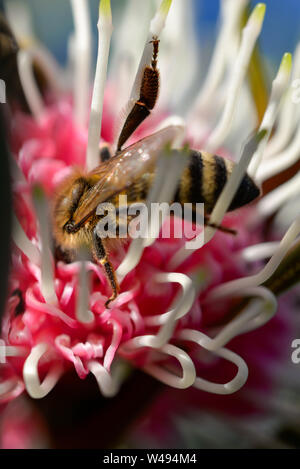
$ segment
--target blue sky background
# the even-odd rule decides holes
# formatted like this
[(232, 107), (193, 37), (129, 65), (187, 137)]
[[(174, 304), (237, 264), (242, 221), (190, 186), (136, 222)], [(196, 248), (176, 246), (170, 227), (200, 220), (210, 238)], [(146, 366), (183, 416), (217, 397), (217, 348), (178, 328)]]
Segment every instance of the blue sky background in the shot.
[[(275, 65), (276, 65), (285, 51), (293, 51), (298, 40), (300, 40), (300, 0), (266, 0), (267, 8), (267, 12), (263, 29), (260, 39), (262, 50)], [(69, 0), (23, 0), (32, 7), (37, 35), (49, 46), (61, 63), (65, 61), (67, 49), (66, 46), (68, 37), (73, 27)], [(199, 40), (202, 44), (214, 39), (216, 31), (220, 0), (194, 0), (196, 13), (195, 16), (195, 23), (199, 36)], [(91, 6), (94, 29), (96, 35), (96, 30), (98, 3), (98, 0), (89, 0)], [(113, 7), (119, 3), (125, 2), (127, 0), (112, 0)], [(258, 1), (251, 1), (254, 6)]]
[[(278, 62), (284, 52), (292, 52), (300, 38), (300, 0), (266, 0), (267, 10), (262, 32), (260, 38), (260, 42), (262, 50), (272, 62)], [(195, 0), (196, 12), (196, 16), (195, 20), (199, 36), (216, 27), (219, 8), (220, 0)], [(254, 6), (260, 2), (256, 1), (250, 2)]]

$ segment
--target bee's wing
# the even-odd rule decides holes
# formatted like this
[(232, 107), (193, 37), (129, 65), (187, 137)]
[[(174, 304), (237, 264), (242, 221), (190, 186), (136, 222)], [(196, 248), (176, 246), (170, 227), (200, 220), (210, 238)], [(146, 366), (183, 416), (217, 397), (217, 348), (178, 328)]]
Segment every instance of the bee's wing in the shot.
[(166, 144), (173, 141), (176, 137), (181, 128), (177, 126), (169, 126), (141, 140), (127, 148), (106, 162), (103, 163), (90, 173), (90, 176), (98, 176), (99, 180), (87, 193), (74, 215), (74, 220), (75, 224), (81, 223), (85, 219), (96, 209), (99, 204), (106, 201), (113, 196), (129, 187), (134, 181), (138, 179), (144, 174), (152, 170), (160, 153)]

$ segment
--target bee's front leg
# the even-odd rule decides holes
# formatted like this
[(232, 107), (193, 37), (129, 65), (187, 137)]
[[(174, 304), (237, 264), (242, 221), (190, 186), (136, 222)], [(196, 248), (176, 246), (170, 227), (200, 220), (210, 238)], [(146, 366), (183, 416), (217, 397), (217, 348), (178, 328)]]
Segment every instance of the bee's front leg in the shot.
[(112, 289), (112, 293), (111, 297), (107, 300), (105, 304), (106, 308), (108, 307), (109, 303), (115, 299), (118, 295), (120, 288), (116, 276), (115, 271), (107, 255), (105, 248), (104, 242), (98, 235), (96, 229), (94, 229), (93, 234), (93, 252), (97, 262), (103, 267), (108, 280)]

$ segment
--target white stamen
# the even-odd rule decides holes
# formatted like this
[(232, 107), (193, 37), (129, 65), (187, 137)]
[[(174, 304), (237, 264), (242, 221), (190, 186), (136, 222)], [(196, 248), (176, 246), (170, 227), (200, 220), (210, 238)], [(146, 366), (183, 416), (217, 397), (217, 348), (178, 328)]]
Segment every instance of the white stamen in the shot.
[[(142, 256), (146, 239), (140, 237), (133, 240), (130, 245), (127, 254), (117, 270), (117, 276), (120, 282), (128, 273), (136, 267)], [(159, 137), (162, 138), (161, 143), (161, 149), (169, 142), (173, 145), (177, 146), (182, 140), (184, 133), (184, 127), (179, 126), (173, 127), (165, 127)], [(158, 172), (155, 177), (155, 179), (147, 199), (147, 203), (148, 213), (152, 202), (156, 202), (162, 188), (162, 183), (165, 184), (165, 179), (162, 179), (161, 174)], [(170, 167), (168, 172), (170, 173)]]
[[(248, 377), (248, 368), (246, 362), (237, 354), (225, 348), (220, 348), (214, 352), (217, 356), (229, 361), (236, 365), (238, 369), (236, 376), (230, 381), (224, 384), (214, 383), (197, 376), (193, 386), (204, 391), (215, 394), (224, 395), (231, 394), (239, 390), (245, 383)], [(194, 342), (203, 347), (203, 339), (207, 342), (211, 340), (210, 338), (203, 333), (199, 331), (187, 329), (179, 332), (178, 337), (183, 340)]]
[(23, 369), (23, 377), (27, 392), (31, 397), (35, 399), (39, 399), (45, 397), (54, 387), (58, 381), (63, 372), (63, 368), (62, 364), (58, 363), (52, 366), (52, 367), (41, 384), (38, 373), (38, 365), (39, 361), (42, 357), (48, 350), (48, 345), (45, 343), (40, 343), (34, 346), (25, 361)]
[[(226, 344), (235, 337), (239, 335), (258, 328), (270, 320), (276, 312), (277, 306), (277, 301), (275, 296), (271, 291), (264, 287), (252, 287), (243, 289), (243, 296), (256, 297), (260, 298), (251, 301), (250, 305), (224, 327), (214, 339), (204, 340), (201, 342), (201, 346), (205, 346), (208, 350), (215, 351)], [(237, 291), (229, 296), (241, 297), (241, 292)]]
[[(180, 274), (176, 272), (171, 272), (173, 273), (158, 274), (155, 278), (157, 282), (160, 278), (168, 278), (170, 282), (172, 278), (176, 282), (180, 283), (186, 293), (183, 292), (183, 295), (188, 296), (188, 289), (184, 289), (184, 285), (187, 281), (191, 283), (191, 288), (193, 285), (193, 289), (192, 296), (196, 297), (200, 286), (203, 285), (204, 277), (201, 275), (196, 276), (191, 279), (184, 274)], [(169, 321), (171, 316), (173, 316), (173, 309), (165, 313), (158, 315), (148, 316), (144, 318), (144, 323), (148, 326), (160, 326), (164, 324)], [(193, 298), (190, 298), (190, 308), (187, 307), (181, 310), (182, 314), (174, 316), (175, 320), (177, 321), (190, 311), (190, 309), (193, 304)], [(183, 312), (186, 310), (187, 311), (184, 315)]]
[(269, 216), (275, 213), (283, 204), (287, 202), (293, 197), (295, 197), (300, 194), (300, 171), (294, 177), (285, 183), (281, 185), (266, 195), (264, 197), (258, 204), (257, 207), (258, 213), (264, 218)]
[(54, 91), (59, 93), (63, 89), (62, 78), (62, 72), (56, 60), (46, 47), (43, 46), (36, 38), (33, 30), (31, 10), (24, 2), (13, 0), (5, 1), (5, 10), (9, 24), (17, 40), (21, 47), (28, 51), (33, 60), (37, 62), (44, 72), (50, 85)]
[(23, 2), (14, 0), (5, 1), (5, 10), (8, 22), (17, 40), (21, 47), (29, 51), (34, 61), (37, 61), (44, 71), (47, 79), (54, 91), (59, 92), (62, 88), (62, 84), (60, 80), (62, 73), (58, 64), (52, 54), (36, 39), (33, 28), (31, 11), (28, 5)]
[(195, 101), (195, 106), (191, 113), (191, 117), (190, 120), (194, 120), (195, 117), (201, 115), (203, 111), (211, 104), (211, 100), (213, 99), (224, 72), (226, 63), (226, 58), (230, 47), (229, 42), (233, 42), (231, 41), (239, 27), (242, 13), (249, 2), (249, 0), (235, 1), (237, 0), (223, 0), (221, 3), (221, 25), (217, 40), (213, 54), (208, 71), (206, 75), (205, 81)]
[[(162, 225), (168, 213), (169, 208), (169, 204), (173, 199), (178, 186), (178, 182), (184, 169), (188, 162), (189, 155), (189, 151), (182, 150), (181, 152), (175, 150), (170, 152), (165, 152), (159, 160), (158, 162), (157, 177), (153, 186), (154, 189), (156, 182), (159, 189), (159, 193), (153, 193), (152, 197), (150, 196), (150, 200), (159, 203), (168, 203), (164, 206), (166, 210), (163, 214), (162, 212), (162, 217), (149, 217), (149, 223), (150, 237), (144, 239), (144, 247), (147, 247), (153, 244), (158, 236)], [(150, 203), (148, 207), (151, 207)]]
[(276, 214), (274, 221), (274, 224), (275, 228), (279, 229), (279, 232), (285, 231), (291, 224), (299, 214), (299, 196), (294, 196), (296, 197), (291, 198)]
[(31, 262), (35, 264), (39, 264), (41, 258), (39, 250), (28, 238), (25, 233), (23, 229), (16, 216), (13, 213), (13, 227), (12, 234), (13, 240), (17, 246), (28, 258)]
[(154, 36), (159, 37), (161, 33), (165, 26), (166, 21), (172, 2), (172, 0), (162, 0), (162, 1), (159, 8), (154, 17), (151, 21), (150, 28), (150, 34), (152, 38)]
[[(114, 77), (114, 81), (113, 84), (115, 92), (114, 98), (115, 100), (114, 104), (115, 108), (118, 112), (115, 118), (113, 135), (114, 137), (114, 142), (112, 146), (113, 150), (113, 153), (115, 153), (117, 148), (117, 139), (118, 139), (123, 126), (128, 115), (131, 111), (134, 103), (128, 101), (128, 92), (130, 80), (129, 81), (129, 76), (131, 72), (132, 65), (129, 56), (124, 56), (119, 59), (117, 73)], [(108, 78), (112, 81), (113, 81), (113, 78)]]
[(237, 255), (241, 258), (247, 262), (253, 262), (261, 260), (266, 259), (272, 256), (279, 245), (279, 242), (275, 241), (273, 242), (268, 242), (255, 245), (245, 248)]
[(266, 110), (259, 130), (265, 129), (267, 132), (264, 138), (260, 143), (258, 148), (249, 166), (248, 173), (254, 178), (263, 157), (265, 149), (279, 111), (280, 105), (282, 101), (282, 98), (288, 86), (292, 67), (292, 54), (286, 53), (283, 57), (277, 74), (272, 84), (272, 88), (271, 95), (268, 106)]
[(177, 321), (189, 312), (194, 302), (196, 294), (194, 285), (192, 280), (184, 274), (175, 272), (172, 273), (164, 273), (156, 275), (155, 280), (158, 282), (170, 282), (179, 283), (182, 288), (182, 293), (179, 294), (172, 304), (172, 309), (163, 315), (168, 318), (167, 319), (162, 326), (156, 336), (157, 343), (162, 345), (170, 340)]
[[(294, 89), (290, 86), (288, 93), (286, 95), (282, 109), (279, 116), (278, 128), (276, 130), (275, 134), (269, 143), (266, 149), (265, 156), (266, 159), (271, 157), (277, 154), (282, 151), (284, 147), (288, 144), (292, 136), (295, 129), (296, 111), (297, 107), (293, 101), (293, 97)], [(300, 42), (295, 50), (294, 57), (294, 66), (293, 66), (291, 82), (293, 83), (294, 80), (299, 78), (300, 74)]]
[(32, 44), (35, 40), (33, 28), (31, 11), (29, 5), (22, 1), (16, 0), (5, 0), (5, 12), (10, 26), (18, 42), (22, 46), (29, 44)]
[[(210, 216), (210, 223), (219, 226), (232, 201), (237, 190), (243, 178), (249, 164), (257, 148), (259, 143), (265, 135), (265, 131), (260, 131), (259, 133), (249, 138), (243, 149), (242, 155), (238, 164), (234, 168), (230, 177), (224, 187)], [(197, 249), (193, 246), (199, 246), (197, 239), (186, 243), (171, 259), (169, 267), (173, 269), (175, 268), (187, 259)], [(204, 231), (204, 244), (208, 243), (213, 237), (217, 229), (207, 226)], [(203, 234), (200, 234), (200, 241), (202, 238)]]
[[(142, 237), (137, 238), (132, 241), (127, 254), (125, 258), (117, 269), (117, 275), (119, 279), (123, 278), (137, 265), (141, 258), (145, 247), (146, 247), (154, 243), (159, 234), (160, 224), (160, 220), (152, 220), (151, 215), (151, 204), (154, 202), (166, 202), (170, 201), (176, 190), (178, 180), (187, 161), (187, 159), (174, 152), (163, 152), (158, 162), (158, 166), (159, 170), (156, 173), (155, 179), (146, 203), (148, 210), (142, 216), (146, 217), (146, 222), (141, 224), (147, 227), (152, 234), (153, 232), (153, 237), (147, 238), (147, 233), (144, 233)], [(162, 197), (171, 195), (168, 200), (163, 200)], [(168, 185), (165, 184), (166, 179), (168, 179)], [(171, 181), (169, 185), (169, 180)]]
[[(48, 314), (56, 318), (58, 318), (63, 322), (69, 327), (75, 329), (78, 325), (77, 321), (69, 316), (65, 313), (58, 307), (50, 303), (44, 303), (43, 301), (39, 301), (35, 296), (32, 288), (28, 288), (26, 292), (26, 305), (28, 305), (29, 309), (33, 306), (34, 310), (38, 308), (41, 314)], [(37, 278), (39, 274), (37, 271)]]
[(28, 352), (28, 348), (20, 346), (5, 346), (5, 356), (8, 357), (19, 357), (26, 356)]
[(185, 121), (181, 116), (173, 114), (174, 115), (169, 116), (159, 123), (160, 124), (156, 127), (155, 132), (157, 132), (170, 126), (178, 128), (177, 135), (174, 139), (172, 146), (173, 148), (177, 148), (179, 149), (184, 139), (186, 127), (186, 123)]
[[(117, 28), (113, 39), (115, 43), (115, 47), (116, 51), (112, 57), (111, 74), (111, 79), (116, 79), (123, 87), (126, 85), (126, 93), (119, 95), (120, 100), (122, 95), (124, 98), (121, 102), (120, 110), (122, 108), (128, 99), (128, 83), (133, 83), (134, 77), (134, 68), (138, 63), (149, 25), (153, 9), (152, 6), (152, 2), (142, 2), (139, 0), (129, 0), (125, 2), (124, 10), (122, 13), (122, 20), (120, 26)], [(120, 65), (123, 66), (125, 61), (128, 66), (128, 76), (125, 84), (119, 82), (119, 75)]]
[(112, 324), (112, 338), (110, 346), (107, 349), (104, 357), (103, 364), (105, 368), (105, 369), (109, 369), (111, 364), (119, 341), (122, 334), (122, 330), (120, 324), (116, 321), (112, 320), (107, 322), (107, 324)]
[(0, 397), (5, 394), (9, 392), (14, 386), (15, 382), (15, 380), (11, 379), (13, 380), (6, 380), (2, 383), (1, 381), (0, 384)]
[(89, 86), (91, 57), (91, 27), (89, 13), (89, 9), (87, 0), (71, 0), (71, 4), (73, 13), (75, 29), (74, 42), (75, 75), (74, 82), (74, 98), (75, 118), (77, 123), (82, 127), (86, 124), (87, 111), (89, 96)]
[(217, 126), (210, 136), (204, 148), (208, 151), (213, 152), (220, 147), (229, 132), (234, 113), (245, 76), (256, 41), (261, 31), (265, 12), (265, 4), (258, 4), (254, 9), (242, 33), (242, 41), (232, 74), (227, 94), (227, 98), (223, 114)]
[(94, 322), (94, 317), (93, 313), (89, 309), (90, 287), (90, 279), (89, 274), (87, 271), (87, 264), (84, 260), (80, 262), (79, 279), (78, 290), (76, 305), (76, 310), (75, 314), (78, 321), (84, 324), (88, 324)]
[(18, 396), (24, 389), (24, 385), (21, 379), (14, 377), (13, 378), (0, 382), (0, 403), (4, 397), (5, 399), (5, 395), (9, 393), (11, 394), (13, 392), (15, 396)]
[(112, 24), (112, 20), (110, 0), (100, 0), (99, 10), (98, 33), (98, 52), (95, 77), (90, 115), (89, 124), (88, 138), (86, 162), (87, 169), (91, 170), (99, 164), (99, 145), (101, 133), (104, 94), (107, 72), (108, 58), (109, 54), (111, 37), (113, 28)]
[(279, 245), (277, 249), (269, 261), (261, 271), (255, 275), (234, 280), (218, 286), (213, 289), (207, 296), (207, 300), (213, 300), (225, 297), (229, 295), (233, 295), (237, 292), (242, 292), (247, 288), (251, 288), (261, 284), (268, 280), (275, 271), (279, 265), (294, 241), (300, 232), (300, 217), (298, 217), (288, 230)]
[(164, 27), (171, 4), (173, 0), (162, 0), (161, 4), (159, 8), (151, 22), (149, 32), (144, 49), (140, 62), (131, 93), (130, 97), (130, 101), (135, 102), (139, 97), (141, 83), (145, 66), (151, 64), (153, 53), (153, 46), (151, 42), (154, 36), (159, 37)]
[(292, 141), (288, 147), (280, 153), (270, 160), (263, 161), (259, 168), (256, 176), (256, 180), (261, 183), (267, 179), (283, 171), (297, 162), (299, 158), (300, 138), (300, 123), (299, 118), (297, 123), (298, 127), (297, 131)]
[(143, 239), (138, 237), (137, 239), (133, 240), (130, 245), (127, 253), (125, 257), (117, 269), (116, 274), (119, 281), (121, 283), (125, 276), (135, 268), (139, 262), (142, 256), (144, 250)]
[(116, 362), (115, 366), (110, 373), (104, 366), (102, 366), (99, 362), (91, 359), (88, 363), (88, 367), (91, 372), (95, 377), (97, 381), (99, 388), (101, 392), (104, 397), (111, 397), (115, 396), (118, 392), (124, 377), (124, 371), (121, 363)]
[(9, 164), (10, 164), (10, 168), (12, 179), (13, 184), (18, 183), (26, 183), (26, 179), (23, 172), (20, 167), (15, 156), (10, 153)]
[(53, 304), (53, 305), (57, 304), (57, 298), (55, 290), (54, 278), (54, 270), (53, 261), (50, 249), (51, 243), (51, 239), (49, 229), (49, 224), (48, 207), (43, 189), (36, 186), (33, 191), (33, 200), (37, 217), (39, 224), (39, 231), (41, 242), (41, 291), (46, 303)]
[[(174, 0), (168, 15), (168, 20), (163, 32), (163, 40), (160, 44), (159, 53), (159, 65), (160, 73), (163, 78), (160, 84), (159, 100), (157, 110), (174, 109), (179, 109), (183, 110), (189, 107), (192, 96), (190, 92), (195, 81), (199, 76), (199, 70), (201, 62), (201, 58), (199, 52), (198, 41), (194, 19), (194, 0), (186, 0), (183, 2), (179, 0)], [(188, 69), (189, 73), (185, 73)], [(177, 66), (180, 62), (180, 67)]]
[(32, 60), (33, 58), (29, 51), (25, 50), (20, 50), (17, 55), (17, 60), (18, 68), (20, 79), (25, 96), (29, 107), (33, 115), (37, 122), (40, 122), (44, 113), (44, 104), (33, 73), (33, 67)]
[(121, 350), (126, 352), (140, 347), (162, 348), (171, 338), (177, 321), (189, 312), (193, 304), (195, 297), (195, 289), (192, 280), (184, 274), (173, 272), (175, 273), (158, 274), (155, 279), (157, 282), (170, 282), (179, 283), (181, 286), (183, 291), (177, 297), (174, 301), (171, 310), (164, 314), (163, 323), (157, 318), (159, 323), (163, 324), (156, 335), (147, 335), (139, 336), (129, 340), (122, 345)]
[(71, 33), (68, 38), (67, 43), (67, 62), (65, 70), (65, 75), (64, 80), (68, 82), (68, 91), (70, 88), (70, 84), (71, 80), (73, 82), (74, 77), (75, 63), (75, 37), (74, 33)]
[[(221, 194), (214, 208), (210, 217), (210, 222), (213, 224), (220, 225), (225, 214), (228, 210), (236, 192), (246, 172), (252, 158), (260, 142), (265, 137), (265, 130), (261, 130), (260, 132), (250, 138), (245, 145), (239, 162), (234, 168), (230, 177), (221, 193)], [(216, 231), (216, 228), (206, 227), (205, 230), (205, 244), (212, 239)]]
[[(153, 13), (153, 6), (152, 2), (142, 2), (139, 0), (130, 0), (124, 3), (126, 4), (120, 27), (118, 27), (114, 36), (115, 42), (116, 53), (113, 54), (112, 63), (110, 70), (110, 81), (113, 81), (115, 90), (114, 103), (115, 108), (119, 113), (116, 118), (114, 124), (114, 142), (113, 149), (116, 151), (118, 139), (122, 128), (129, 113), (133, 107), (134, 101), (130, 100), (130, 94), (135, 78), (135, 72), (138, 66), (149, 25), (150, 20)], [(135, 18), (139, 18), (138, 23)]]
[(182, 378), (172, 373), (160, 365), (153, 364), (144, 366), (142, 369), (155, 378), (166, 384), (175, 388), (181, 389), (185, 389), (193, 385), (195, 381), (196, 377), (196, 373), (194, 365), (188, 354), (179, 348), (175, 346), (170, 344), (166, 344), (159, 350), (162, 352), (172, 357), (176, 358), (179, 362), (182, 368)]

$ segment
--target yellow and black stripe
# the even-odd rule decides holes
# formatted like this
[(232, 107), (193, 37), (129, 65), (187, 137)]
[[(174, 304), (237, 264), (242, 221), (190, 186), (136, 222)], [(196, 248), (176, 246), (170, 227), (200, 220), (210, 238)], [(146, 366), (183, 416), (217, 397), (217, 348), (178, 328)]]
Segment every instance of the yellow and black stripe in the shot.
[[(223, 189), (233, 170), (234, 163), (217, 155), (213, 155), (205, 152), (190, 150), (190, 162), (183, 172), (175, 194), (174, 201), (182, 204), (187, 203), (205, 203), (205, 213), (210, 214), (214, 207)], [(249, 203), (257, 197), (260, 193), (259, 189), (251, 178), (246, 174), (243, 179), (229, 208), (229, 211), (234, 210)], [(154, 180), (155, 172), (144, 174), (140, 179), (136, 181), (125, 191), (121, 194), (126, 194), (128, 198), (128, 203), (140, 202), (145, 201)], [(113, 199), (114, 205), (118, 205), (118, 196)]]
[[(234, 163), (217, 155), (213, 155), (205, 152), (191, 150), (190, 163), (183, 173), (175, 196), (175, 201), (182, 203), (204, 203), (206, 213), (211, 213), (234, 167)], [(247, 204), (256, 198), (260, 192), (253, 180), (246, 174), (243, 179), (231, 204), (228, 210), (233, 210)]]

